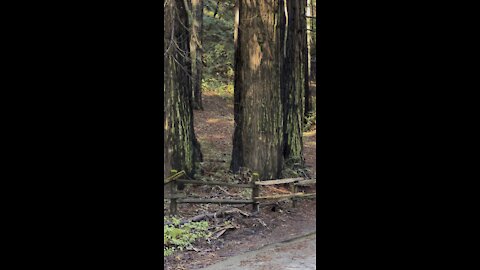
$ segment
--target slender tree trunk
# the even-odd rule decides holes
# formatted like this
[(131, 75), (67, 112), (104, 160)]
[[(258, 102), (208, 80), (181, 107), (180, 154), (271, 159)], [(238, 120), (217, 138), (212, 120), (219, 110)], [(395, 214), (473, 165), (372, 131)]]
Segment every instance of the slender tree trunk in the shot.
[(246, 167), (260, 174), (260, 179), (273, 179), (279, 177), (283, 163), (283, 127), (282, 106), (279, 81), (280, 77), (279, 58), (279, 7), (278, 0), (239, 0), (239, 21), (237, 47), (235, 54), (235, 79), (234, 108), (235, 128), (233, 141), (232, 164), (232, 170), (236, 172), (242, 167)]
[(214, 13), (214, 16), (213, 17), (215, 18), (218, 12), (219, 8), (220, 0), (218, 0), (216, 6)]
[[(307, 41), (307, 50), (306, 48), (307, 53), (305, 57), (306, 64), (305, 81), (305, 103), (304, 101), (305, 107), (305, 116), (309, 114), (312, 110), (312, 101), (310, 87), (311, 74), (312, 46), (312, 27), (311, 23), (312, 19), (306, 19), (305, 25), (306, 27)], [(312, 0), (307, 0), (306, 7), (306, 14), (308, 17), (312, 17)]]
[(307, 61), (308, 67), (308, 74), (310, 78), (311, 58), (311, 50), (312, 30), (311, 24), (312, 10), (312, 0), (307, 0), (306, 12), (306, 16), (310, 17), (307, 20), (306, 27), (307, 25), (307, 34), (308, 58), (308, 63)]
[(283, 110), (283, 153), (287, 167), (296, 164), (304, 165), (303, 152), (303, 123), (304, 107), (303, 109), (305, 86), (305, 60), (304, 62), (306, 36), (303, 30), (305, 26), (305, 0), (280, 0), (280, 4), (284, 6), (281, 18), (281, 29), (280, 34), (283, 40), (282, 49), (280, 53), (281, 65), (281, 87)]
[(164, 17), (164, 78), (164, 108), (165, 112), (164, 119), (164, 176), (168, 175), (171, 169), (175, 169), (179, 171), (184, 170), (189, 176), (193, 176), (195, 169), (195, 162), (200, 161), (202, 157), (199, 144), (195, 136), (193, 125), (192, 94), (192, 90), (190, 80), (190, 72), (191, 68), (190, 64), (189, 45), (188, 17), (184, 0), (169, 0), (165, 6)]
[(311, 11), (313, 19), (310, 19), (310, 28), (312, 29), (311, 38), (310, 43), (311, 41), (311, 57), (310, 62), (311, 60), (310, 73), (310, 80), (312, 81), (316, 81), (316, 37), (316, 26), (315, 28), (316, 20), (316, 0), (310, 0), (312, 5)]
[(192, 17), (190, 47), (191, 52), (192, 64), (192, 77), (193, 97), (194, 95), (193, 104), (193, 108), (203, 110), (202, 97), (201, 87), (203, 66), (202, 62), (203, 48), (202, 42), (203, 20), (203, 0), (191, 0), (191, 5)]
[(239, 21), (239, 0), (235, 0), (234, 13), (234, 46), (235, 52), (237, 49), (238, 31)]

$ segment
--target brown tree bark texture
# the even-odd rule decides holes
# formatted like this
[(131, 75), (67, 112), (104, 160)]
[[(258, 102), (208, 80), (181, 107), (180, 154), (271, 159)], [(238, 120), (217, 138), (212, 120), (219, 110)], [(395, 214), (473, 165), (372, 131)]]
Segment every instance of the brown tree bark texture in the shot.
[(194, 109), (203, 109), (201, 88), (203, 64), (202, 63), (203, 48), (202, 42), (203, 20), (203, 0), (191, 0), (192, 14), (191, 37), (190, 44), (192, 63), (192, 79), (193, 97), (194, 95), (193, 103)]
[(188, 176), (193, 176), (194, 171), (195, 162), (201, 160), (201, 154), (200, 147), (196, 139), (193, 127), (192, 92), (190, 81), (190, 67), (188, 17), (183, 0), (169, 0), (164, 11), (164, 77), (164, 108), (165, 112), (164, 117), (164, 177), (168, 176), (172, 168), (178, 171), (184, 170)]
[(282, 169), (283, 159), (282, 152), (283, 130), (282, 106), (279, 82), (280, 71), (278, 62), (279, 40), (279, 0), (239, 0), (239, 25), (237, 41), (237, 49), (235, 53), (235, 66), (236, 70), (235, 79), (234, 110), (235, 126), (232, 156), (232, 168), (235, 173), (241, 167), (246, 167), (260, 174), (260, 179), (274, 179), (278, 178)]
[(284, 130), (283, 134), (284, 138), (283, 154), (288, 166), (289, 160), (293, 163), (299, 163), (303, 166), (304, 162), (303, 157), (303, 126), (304, 104), (305, 82), (305, 68), (306, 64), (304, 60), (306, 51), (306, 34), (303, 30), (305, 23), (305, 0), (280, 0), (280, 4), (284, 6), (282, 13), (281, 33), (282, 43), (282, 48), (280, 52), (281, 64), (281, 88), (283, 108)]

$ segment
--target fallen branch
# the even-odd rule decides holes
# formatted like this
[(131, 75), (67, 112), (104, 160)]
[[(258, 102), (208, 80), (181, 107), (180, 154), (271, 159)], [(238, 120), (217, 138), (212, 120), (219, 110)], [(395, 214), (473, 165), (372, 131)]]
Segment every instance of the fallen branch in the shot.
[(186, 199), (180, 199), (176, 202), (180, 204), (186, 203), (199, 204), (204, 203), (204, 204), (208, 203), (219, 204), (251, 204), (255, 202), (252, 200), (242, 200), (222, 199), (217, 199), (213, 198), (203, 199), (192, 199), (188, 198)]
[(229, 196), (235, 196), (237, 195), (233, 194), (230, 193), (226, 190), (220, 186), (217, 186), (215, 187), (222, 191)]
[(182, 183), (192, 185), (206, 185), (221, 186), (225, 186), (241, 188), (251, 188), (254, 186), (251, 184), (241, 184), (226, 182), (212, 181), (192, 180), (187, 180), (181, 179), (176, 181), (179, 183)]
[[(247, 213), (242, 211), (237, 208), (225, 208), (213, 213), (206, 213), (199, 215), (193, 217), (189, 219), (180, 221), (179, 225), (183, 225), (187, 223), (196, 222), (202, 221), (208, 219), (220, 217), (224, 217), (229, 214), (238, 213), (247, 217), (251, 215)], [(173, 222), (164, 222), (164, 226), (167, 225), (173, 225)]]

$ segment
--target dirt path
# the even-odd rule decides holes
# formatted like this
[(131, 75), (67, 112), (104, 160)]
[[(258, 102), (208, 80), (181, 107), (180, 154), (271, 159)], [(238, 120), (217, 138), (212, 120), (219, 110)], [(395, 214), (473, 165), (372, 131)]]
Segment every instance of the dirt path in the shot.
[(222, 270), (226, 269), (233, 270), (249, 269), (254, 270), (259, 270), (276, 269), (280, 270), (295, 269), (303, 269), (305, 270), (316, 269), (316, 234), (312, 234), (295, 240), (267, 246), (258, 250), (239, 255), (205, 268), (203, 270)]

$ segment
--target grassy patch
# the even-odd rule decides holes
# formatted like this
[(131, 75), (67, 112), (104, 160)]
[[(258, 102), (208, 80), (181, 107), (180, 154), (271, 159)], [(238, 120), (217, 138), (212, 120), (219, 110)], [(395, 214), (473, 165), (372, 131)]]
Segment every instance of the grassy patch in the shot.
[(203, 37), (203, 43), (204, 49), (203, 60), (205, 64), (203, 73), (202, 88), (204, 92), (213, 92), (225, 98), (233, 97), (234, 61), (234, 45), (233, 34), (234, 30), (233, 1), (227, 1), (220, 4), (217, 16), (213, 17), (217, 1), (207, 0), (205, 4), (203, 22), (204, 22)]
[(209, 237), (210, 233), (208, 231), (209, 224), (205, 221), (199, 222), (193, 222), (182, 225), (179, 226), (180, 220), (173, 218), (170, 219), (164, 218), (164, 221), (170, 221), (174, 224), (164, 226), (164, 256), (169, 256), (175, 253), (175, 251), (187, 249), (192, 248), (195, 241)]

